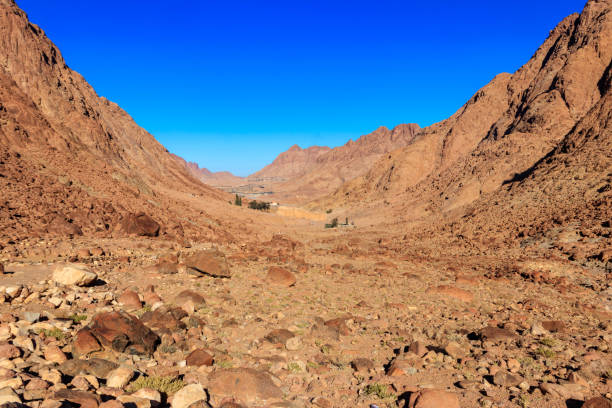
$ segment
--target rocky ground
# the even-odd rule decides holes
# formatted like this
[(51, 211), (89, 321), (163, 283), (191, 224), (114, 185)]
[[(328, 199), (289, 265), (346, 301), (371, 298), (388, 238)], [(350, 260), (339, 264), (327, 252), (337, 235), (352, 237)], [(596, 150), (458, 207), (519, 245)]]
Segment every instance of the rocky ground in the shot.
[(209, 249), (214, 245), (188, 245), (152, 238), (64, 242), (37, 240), (3, 252), (0, 328), (0, 403), (36, 407), (82, 406), (87, 407), (155, 406), (188, 407), (480, 407), (611, 407), (612, 390), (612, 361), (609, 348), (612, 335), (612, 291), (610, 271), (551, 256), (513, 259), (490, 256), (424, 256), (417, 245), (398, 253), (372, 232), (303, 230), (296, 238), (277, 234), (268, 240)]

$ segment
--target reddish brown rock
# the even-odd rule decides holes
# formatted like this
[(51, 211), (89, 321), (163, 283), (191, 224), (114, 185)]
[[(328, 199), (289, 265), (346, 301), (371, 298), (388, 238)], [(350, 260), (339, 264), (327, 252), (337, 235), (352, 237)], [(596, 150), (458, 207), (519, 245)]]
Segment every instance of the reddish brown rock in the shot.
[(506, 329), (501, 328), (492, 326), (487, 326), (479, 331), (479, 336), (483, 341), (498, 342), (505, 342), (513, 340), (517, 338), (516, 334)]
[(139, 236), (158, 237), (160, 230), (160, 226), (153, 218), (143, 212), (136, 214), (128, 214), (123, 217), (115, 229), (116, 232), (122, 235), (132, 235)]
[(610, 400), (600, 396), (601, 397), (596, 397), (588, 399), (585, 402), (582, 406), (582, 408), (612, 408), (612, 401), (610, 401)]
[(284, 268), (276, 266), (273, 266), (268, 269), (266, 280), (269, 283), (276, 285), (289, 287), (295, 285), (296, 281), (296, 278), (294, 274)]
[(552, 333), (556, 332), (560, 332), (564, 331), (566, 326), (564, 322), (562, 321), (542, 321), (541, 324), (543, 328)]
[(408, 408), (460, 408), (459, 400), (456, 394), (449, 392), (437, 390), (422, 390), (411, 394), (409, 401)]
[(101, 404), (101, 400), (99, 396), (93, 393), (82, 391), (64, 389), (58, 391), (54, 393), (53, 398), (54, 399), (62, 401), (67, 401), (78, 405), (82, 408), (97, 408)]
[(464, 302), (471, 302), (473, 299), (473, 294), (470, 292), (453, 286), (447, 285), (441, 285), (436, 287), (432, 287), (427, 290), (427, 293), (437, 294), (450, 297)]
[(225, 256), (222, 252), (217, 249), (210, 249), (208, 250), (199, 251), (187, 257), (184, 261), (185, 264), (188, 269), (196, 273), (211, 275), (210, 276), (228, 278), (232, 276)]
[(294, 333), (288, 330), (284, 329), (275, 329), (267, 334), (264, 339), (274, 344), (280, 344), (285, 345), (287, 341), (291, 338), (295, 337)]
[(189, 354), (186, 358), (186, 364), (189, 366), (213, 366), (213, 356), (206, 351), (202, 349), (196, 349)]
[(142, 303), (140, 300), (139, 295), (135, 292), (131, 290), (125, 290), (121, 295), (118, 300), (119, 303), (123, 305), (126, 309), (131, 310), (136, 310), (142, 308)]
[(54, 345), (49, 345), (51, 346), (46, 347), (44, 353), (45, 360), (54, 363), (61, 363), (66, 362), (67, 358), (65, 354), (58, 346)]
[(160, 338), (136, 317), (123, 312), (106, 312), (95, 315), (89, 327), (89, 331), (100, 343), (104, 347), (113, 349), (118, 352), (125, 352), (129, 354), (152, 354)]
[(247, 406), (264, 403), (283, 398), (283, 391), (275, 385), (270, 375), (264, 372), (249, 368), (236, 368), (216, 371), (209, 376), (209, 383), (208, 388), (213, 406), (217, 404), (226, 398), (234, 398), (236, 402), (247, 405)]
[(78, 331), (73, 342), (72, 346), (72, 350), (73, 354), (77, 357), (86, 356), (91, 353), (102, 350), (102, 347), (96, 338), (87, 327)]
[(11, 344), (6, 343), (4, 344), (0, 344), (0, 359), (11, 359), (15, 358), (20, 357), (21, 353), (20, 349), (17, 347)]

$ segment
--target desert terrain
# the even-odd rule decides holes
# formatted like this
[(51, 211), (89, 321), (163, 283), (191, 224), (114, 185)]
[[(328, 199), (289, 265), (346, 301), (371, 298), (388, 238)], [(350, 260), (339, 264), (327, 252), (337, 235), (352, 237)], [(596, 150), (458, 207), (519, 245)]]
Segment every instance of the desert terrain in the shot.
[(256, 199), (290, 204), (271, 212), (252, 209), (247, 191), (239, 206), (235, 195), (213, 186), (245, 186), (244, 180), (229, 173), (212, 173), (169, 152), (117, 105), (99, 96), (80, 74), (70, 69), (60, 51), (12, 0), (0, 0), (0, 369), (0, 407), (65, 408), (393, 407), (424, 408), (493, 407), (612, 408), (612, 1), (589, 0), (581, 13), (565, 17), (519, 71), (499, 74), (450, 118), (424, 129), (410, 124), (376, 131), (337, 148), (295, 146), (253, 176), (271, 195), (255, 195)]

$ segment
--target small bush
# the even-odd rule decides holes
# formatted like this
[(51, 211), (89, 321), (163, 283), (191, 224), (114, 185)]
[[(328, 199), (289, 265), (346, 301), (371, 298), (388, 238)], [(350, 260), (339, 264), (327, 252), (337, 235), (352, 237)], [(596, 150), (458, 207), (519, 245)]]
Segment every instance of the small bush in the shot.
[(545, 347), (539, 347), (536, 351), (535, 353), (540, 356), (547, 358), (553, 358), (556, 354), (554, 351), (549, 348)]
[(86, 320), (87, 319), (87, 315), (84, 315), (74, 314), (68, 317), (71, 320), (76, 324)]
[(337, 228), (338, 224), (338, 218), (333, 218), (335, 219), (332, 219), (331, 223), (327, 224), (325, 224), (325, 228)]
[(544, 338), (539, 341), (540, 343), (541, 344), (548, 347), (554, 347), (556, 344), (556, 340), (551, 338)]
[(242, 206), (242, 197), (237, 194), (236, 193), (235, 198), (234, 204), (237, 206)]
[(262, 211), (268, 211), (270, 208), (270, 204), (267, 202), (259, 202), (255, 200), (253, 200), (249, 202), (249, 208), (252, 209)]
[(365, 392), (368, 395), (375, 395), (381, 399), (385, 399), (395, 397), (395, 396), (389, 389), (387, 385), (377, 383), (366, 385)]
[(175, 393), (185, 386), (184, 382), (180, 379), (173, 377), (163, 377), (153, 376), (149, 377), (141, 376), (128, 386), (128, 392), (132, 393), (144, 388), (150, 388), (158, 391), (162, 393), (171, 394)]
[(329, 209), (325, 212), (328, 214), (332, 213), (332, 209)]
[(53, 337), (57, 339), (58, 340), (62, 340), (66, 337), (66, 333), (64, 333), (61, 329), (57, 328), (52, 328), (54, 329), (42, 329), (37, 332), (40, 334), (44, 334), (45, 337)]

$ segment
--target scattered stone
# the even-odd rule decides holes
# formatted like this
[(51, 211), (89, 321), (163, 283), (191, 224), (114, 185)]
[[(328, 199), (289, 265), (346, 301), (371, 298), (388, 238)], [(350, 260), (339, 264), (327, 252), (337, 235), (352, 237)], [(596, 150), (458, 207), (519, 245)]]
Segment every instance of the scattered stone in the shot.
[(456, 394), (449, 392), (438, 390), (422, 390), (411, 394), (409, 401), (408, 408), (460, 408), (459, 400)]
[(271, 400), (283, 398), (283, 393), (281, 389), (277, 387), (268, 373), (249, 368), (237, 368), (235, 369), (226, 369), (213, 372), (209, 377), (208, 390), (211, 398), (210, 401), (213, 405), (218, 405), (225, 398), (233, 398), (238, 402), (249, 406), (258, 403), (265, 403)]
[(74, 390), (63, 389), (55, 392), (52, 399), (63, 401), (67, 401), (72, 403), (77, 404), (82, 408), (98, 408), (101, 402), (100, 396), (86, 391)]
[(286, 341), (285, 348), (289, 351), (295, 351), (299, 350), (302, 346), (302, 341), (300, 337), (292, 337)]
[(153, 218), (142, 212), (137, 214), (129, 214), (123, 217), (115, 229), (119, 234), (128, 235), (155, 237), (159, 236), (160, 226)]
[(102, 350), (102, 347), (98, 341), (93, 335), (89, 329), (85, 328), (78, 331), (73, 342), (72, 349), (73, 354), (78, 358), (82, 356), (86, 356), (94, 352)]
[(523, 380), (520, 376), (512, 374), (504, 370), (500, 370), (493, 376), (493, 380), (496, 385), (507, 387), (511, 387), (519, 385)]
[(296, 278), (294, 274), (284, 268), (276, 266), (271, 266), (268, 270), (266, 281), (269, 283), (276, 285), (288, 287), (292, 286), (296, 284)]
[(222, 252), (217, 249), (210, 249), (199, 251), (188, 257), (183, 261), (188, 269), (196, 273), (210, 275), (214, 277), (219, 277), (228, 278), (232, 276), (225, 256)]
[(195, 367), (204, 366), (213, 366), (213, 356), (206, 351), (202, 349), (196, 349), (187, 356), (186, 361), (187, 366), (197, 366)]
[(119, 298), (118, 302), (124, 306), (129, 310), (138, 310), (142, 308), (142, 303), (137, 293), (131, 290), (125, 290)]
[(431, 287), (427, 289), (426, 293), (430, 293), (442, 295), (445, 297), (447, 296), (467, 303), (472, 302), (474, 297), (472, 293), (466, 290), (458, 288), (454, 286), (446, 285), (442, 285), (435, 287)]
[(583, 394), (584, 387), (578, 384), (563, 384), (545, 383), (540, 384), (540, 389), (544, 392), (565, 399), (573, 399), (577, 400), (584, 401), (584, 392)]
[(110, 372), (119, 367), (116, 363), (106, 360), (98, 358), (93, 358), (88, 360), (68, 360), (58, 366), (58, 370), (63, 374), (73, 377), (80, 375), (92, 375), (98, 378), (107, 378)]
[(97, 279), (97, 275), (89, 270), (88, 266), (77, 264), (72, 264), (68, 265), (58, 265), (53, 272), (52, 279), (56, 282), (63, 285), (70, 286), (74, 285), (77, 286), (86, 286), (91, 284)]
[(14, 390), (8, 387), (7, 387), (0, 389), (0, 406), (4, 406), (6, 404), (15, 403), (20, 404), (21, 400), (18, 394), (16, 394)]
[(56, 363), (60, 364), (68, 360), (65, 354), (58, 346), (54, 345), (50, 345), (45, 348), (44, 355), (45, 360), (52, 363)]
[(374, 364), (371, 359), (363, 358), (357, 358), (351, 362), (351, 366), (355, 371), (360, 372), (367, 372), (370, 370), (374, 369)]
[(543, 328), (549, 332), (553, 333), (557, 332), (561, 332), (565, 330), (565, 323), (562, 321), (543, 321), (541, 324)]
[(288, 340), (295, 337), (294, 333), (288, 330), (284, 329), (274, 329), (263, 338), (273, 344), (280, 344), (285, 345)]
[(171, 408), (188, 408), (193, 404), (200, 401), (207, 401), (208, 397), (201, 384), (191, 384), (184, 387), (175, 394), (172, 399)]
[(103, 312), (94, 316), (89, 328), (82, 330), (88, 330), (93, 337), (105, 348), (110, 348), (115, 351), (130, 354), (144, 354), (149, 355), (153, 353), (160, 339), (154, 332), (147, 327), (136, 317), (124, 312)]
[(162, 397), (159, 391), (149, 388), (141, 388), (141, 389), (137, 391), (132, 394), (131, 395), (138, 398), (146, 399), (160, 403), (162, 402)]
[(447, 355), (451, 356), (455, 359), (460, 359), (465, 357), (467, 353), (466, 352), (458, 343), (454, 342), (450, 342), (444, 349)]
[(517, 338), (517, 335), (510, 331), (506, 329), (501, 328), (492, 326), (488, 326), (480, 330), (479, 334), (482, 341), (498, 342), (505, 342), (513, 340)]
[(113, 388), (124, 388), (134, 376), (134, 370), (130, 368), (125, 366), (121, 366), (109, 372), (106, 378), (106, 386)]
[(582, 406), (582, 408), (612, 408), (612, 401), (603, 397), (599, 396), (600, 397), (594, 397), (587, 400), (585, 402)]

